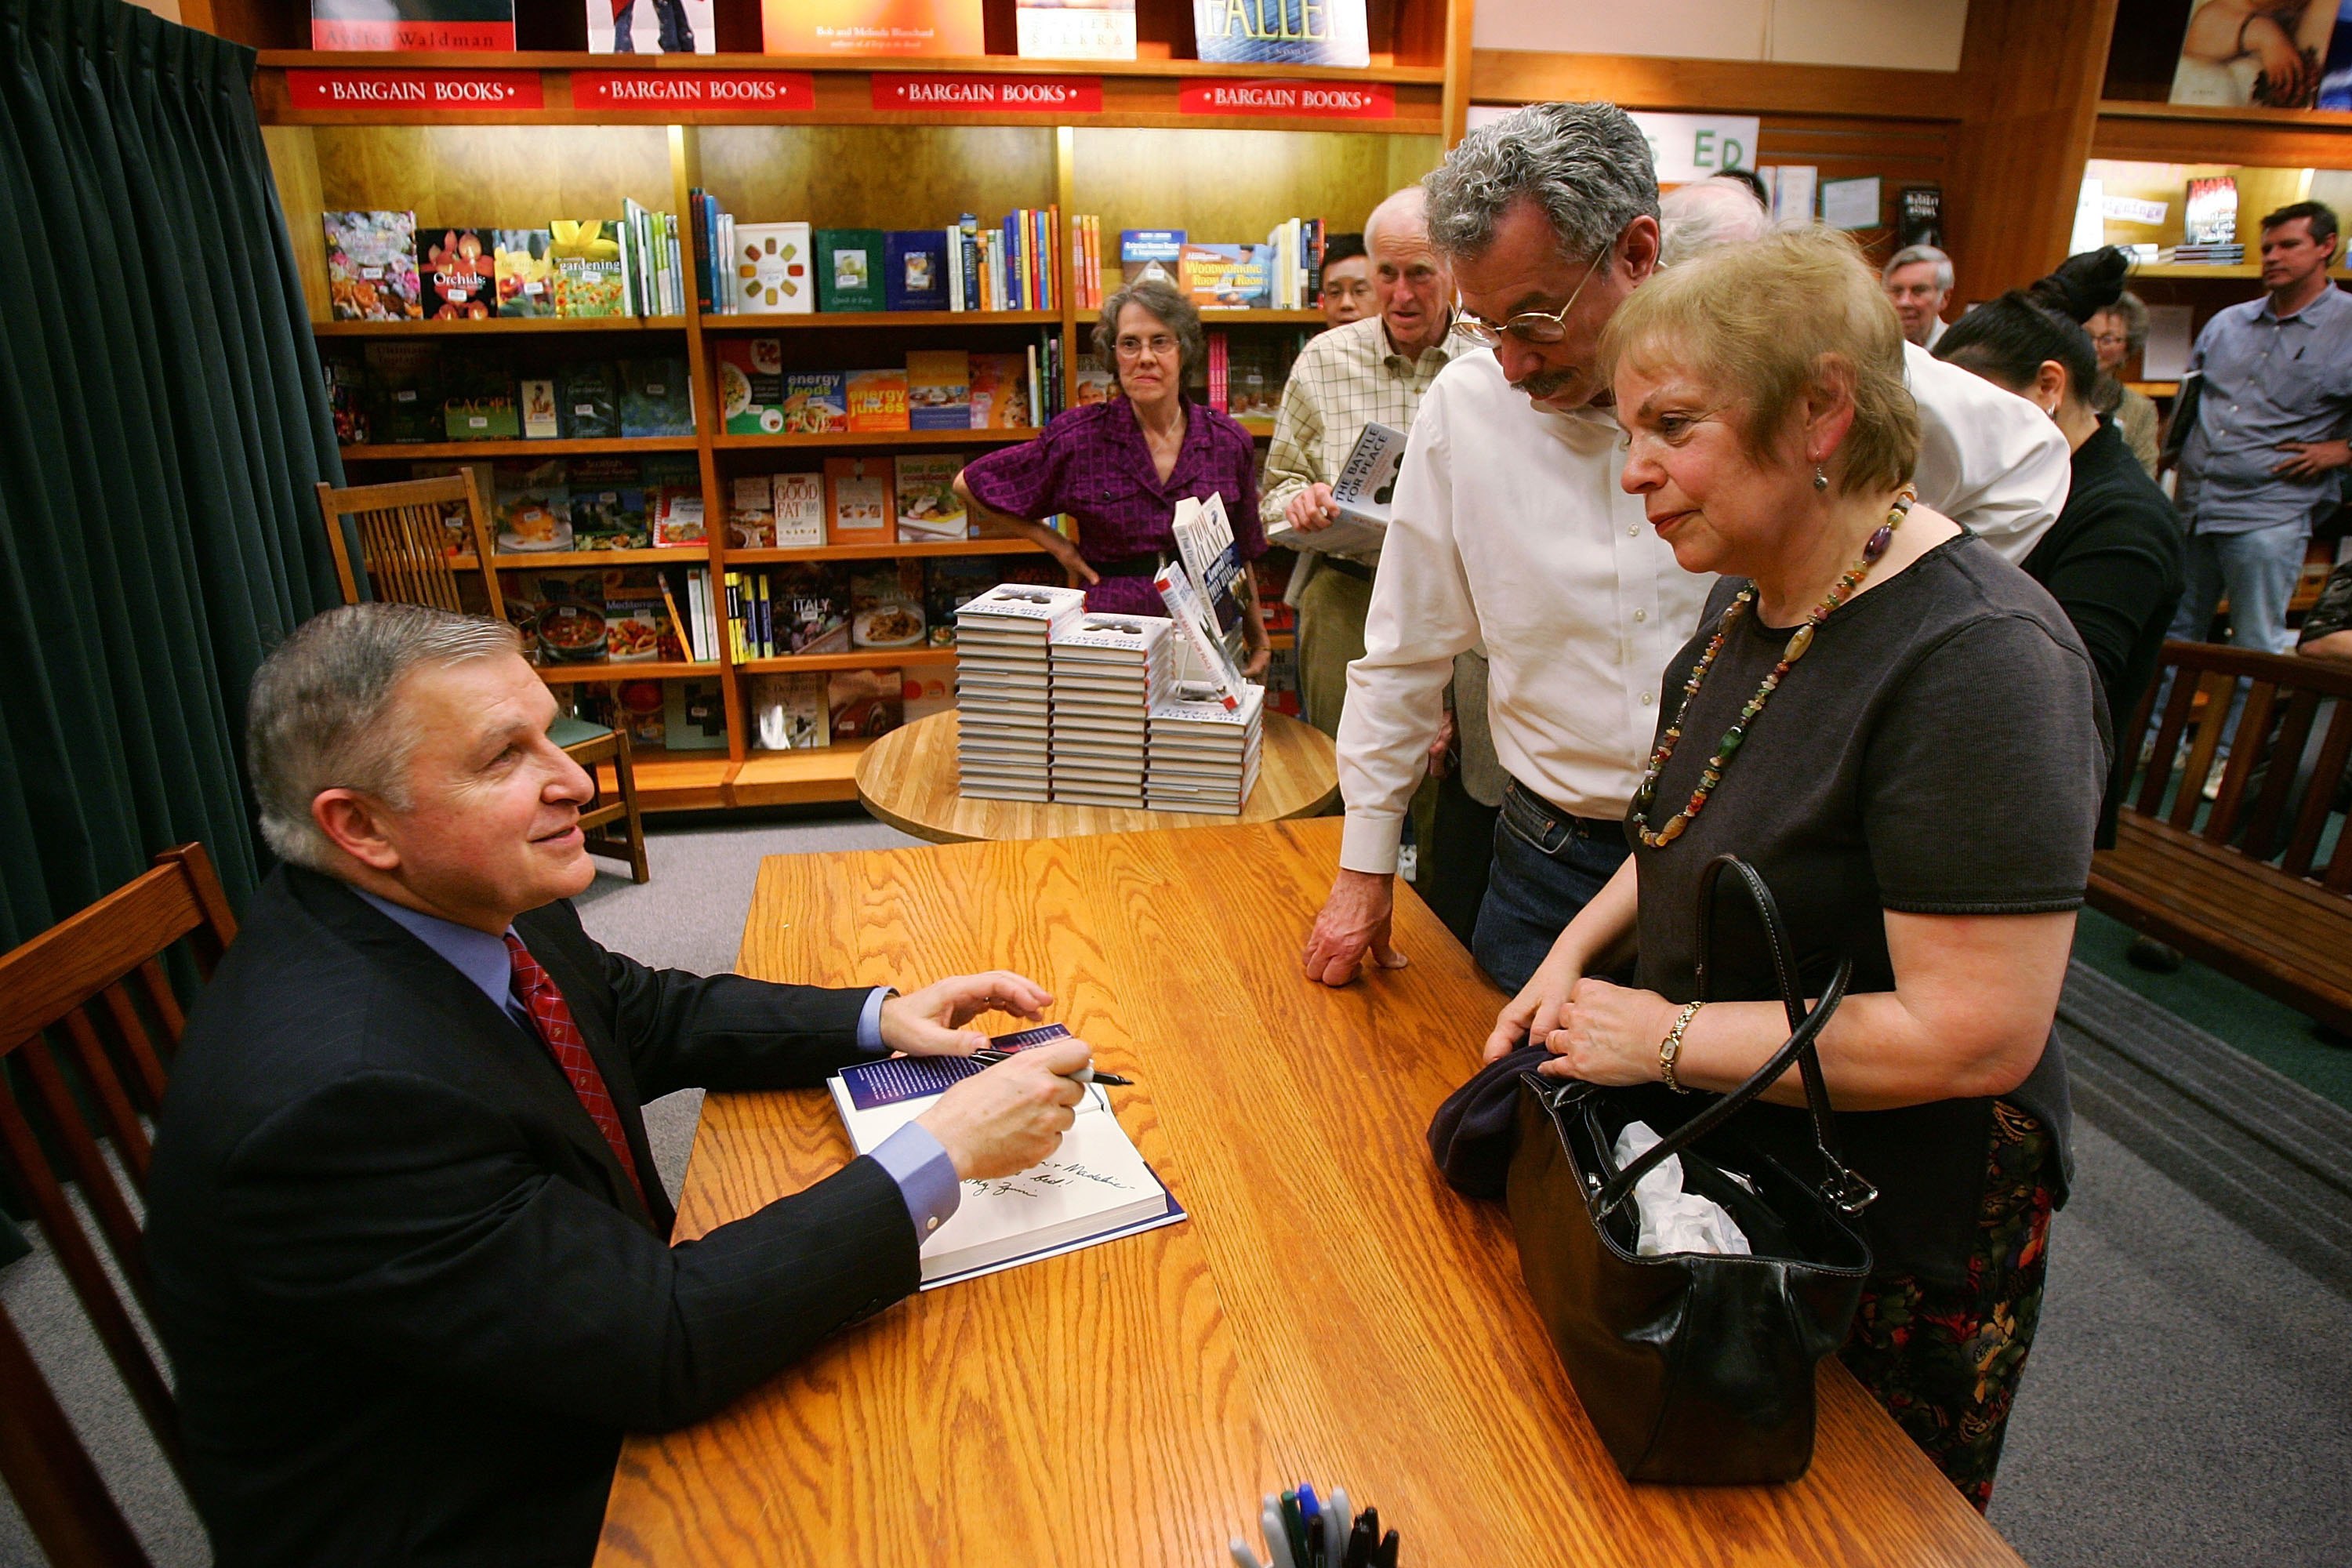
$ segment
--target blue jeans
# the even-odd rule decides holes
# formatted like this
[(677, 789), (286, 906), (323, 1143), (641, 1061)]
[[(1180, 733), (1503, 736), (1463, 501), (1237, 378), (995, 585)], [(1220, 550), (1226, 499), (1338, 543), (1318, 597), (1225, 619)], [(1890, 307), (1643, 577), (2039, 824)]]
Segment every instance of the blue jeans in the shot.
[(1493, 838), (1493, 866), (1475, 931), (1472, 952), (1480, 965), (1500, 986), (1514, 994), (1524, 986), (1567, 924), (1601, 889), (1630, 853), (1622, 825), (1570, 816), (1513, 780), (1507, 784)]
[[(2174, 640), (2204, 641), (2222, 593), (2229, 598), (2229, 642), (2234, 647), (2281, 654), (2293, 650), (2295, 639), (2284, 618), (2301, 569), (2311, 531), (2307, 521), (2297, 521), (2238, 533), (2191, 532), (2186, 539), (2186, 586), (2168, 636)], [(2154, 735), (2168, 697), (2172, 672), (2167, 672), (2151, 712), (2149, 735)], [(2236, 688), (2223, 733), (2232, 734), (2246, 694), (2242, 682)]]

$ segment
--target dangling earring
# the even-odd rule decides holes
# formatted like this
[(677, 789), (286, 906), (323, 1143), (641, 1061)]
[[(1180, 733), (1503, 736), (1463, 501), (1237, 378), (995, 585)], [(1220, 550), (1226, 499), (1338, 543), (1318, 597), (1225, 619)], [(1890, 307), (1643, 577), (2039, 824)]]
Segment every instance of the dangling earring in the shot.
[(1812, 482), (1813, 489), (1817, 491), (1825, 491), (1830, 485), (1823, 465), (1817, 463)]

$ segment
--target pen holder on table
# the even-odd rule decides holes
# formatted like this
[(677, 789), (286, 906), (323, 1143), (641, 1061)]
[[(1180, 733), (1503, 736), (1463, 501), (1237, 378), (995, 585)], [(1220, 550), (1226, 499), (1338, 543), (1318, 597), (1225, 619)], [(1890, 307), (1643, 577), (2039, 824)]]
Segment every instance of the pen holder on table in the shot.
[(1297, 1489), (1264, 1497), (1259, 1521), (1266, 1553), (1263, 1562), (1243, 1536), (1233, 1537), (1228, 1549), (1234, 1568), (1397, 1568), (1400, 1545), (1398, 1531), (1381, 1531), (1377, 1508), (1352, 1512), (1344, 1489), (1335, 1487), (1320, 1500), (1311, 1485), (1302, 1482)]

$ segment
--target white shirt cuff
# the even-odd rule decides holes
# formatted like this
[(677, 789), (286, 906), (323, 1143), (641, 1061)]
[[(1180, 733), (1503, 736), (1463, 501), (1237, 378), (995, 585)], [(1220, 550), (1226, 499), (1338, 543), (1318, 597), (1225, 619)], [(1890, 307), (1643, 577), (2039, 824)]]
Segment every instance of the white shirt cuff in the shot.
[(1397, 868), (1403, 819), (1400, 816), (1386, 816), (1349, 812), (1345, 817), (1339, 863), (1342, 869), (1379, 875), (1393, 875)]

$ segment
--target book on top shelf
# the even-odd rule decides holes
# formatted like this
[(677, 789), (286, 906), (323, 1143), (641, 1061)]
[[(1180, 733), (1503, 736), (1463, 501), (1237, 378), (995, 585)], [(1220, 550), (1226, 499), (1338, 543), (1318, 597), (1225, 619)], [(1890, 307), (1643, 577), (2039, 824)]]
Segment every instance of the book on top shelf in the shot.
[(2193, 178), (2188, 182), (2184, 212), (2183, 244), (2189, 247), (2230, 245), (2237, 240), (2238, 191), (2234, 177), (2225, 176)]
[(1271, 247), (1257, 245), (1210, 245), (1189, 241), (1183, 245), (1179, 263), (1178, 287), (1197, 309), (1207, 310), (1261, 308), (1268, 304), (1275, 255)]
[(1025, 354), (974, 352), (967, 355), (970, 429), (1034, 429), (1040, 422), (1034, 418), (1029, 405)]
[(884, 310), (883, 273), (885, 237), (881, 229), (814, 229), (813, 238), (816, 264), (819, 310), (827, 312), (873, 312)]
[(510, 52), (516, 48), (513, 0), (310, 0), (310, 47), (321, 51)]
[(491, 316), (496, 300), (494, 243), (486, 230), (436, 226), (418, 230), (417, 267), (425, 314), (429, 319), (483, 319)]
[(845, 377), (839, 372), (788, 372), (784, 378), (784, 430), (792, 434), (825, 434), (845, 432), (848, 428)]
[(886, 309), (895, 311), (937, 311), (949, 310), (947, 287), (948, 267), (945, 230), (888, 231), (884, 237), (884, 264), (882, 271)]
[(2352, 0), (2342, 0), (2326, 52), (2321, 65), (2316, 108), (2339, 111), (2352, 110)]
[(1134, 60), (1137, 57), (1135, 0), (1015, 0), (1017, 53), (1024, 58)]
[(845, 375), (845, 400), (847, 412), (846, 429), (855, 432), (904, 432), (910, 429), (908, 404), (908, 375), (903, 368), (849, 371)]
[(322, 214), (331, 318), (335, 320), (391, 321), (421, 319), (424, 313), (418, 272), (415, 214), (404, 211), (336, 211)]
[(807, 313), (816, 310), (817, 289), (812, 265), (813, 230), (808, 223), (732, 224), (727, 282), (730, 312)]
[(2332, 33), (2341, 30), (2336, 0), (2259, 0), (2251, 5), (2233, 0), (2193, 0), (2187, 7), (2187, 26), (2169, 94), (2172, 103), (2234, 107), (2312, 108), (2317, 100)]
[(551, 221), (551, 258), (553, 264), (555, 314), (562, 317), (596, 318), (620, 315), (623, 302), (619, 225), (614, 220), (558, 220)]
[(588, 52), (595, 54), (715, 53), (717, 46), (713, 0), (585, 0)]
[(501, 317), (546, 317), (555, 315), (554, 267), (551, 254), (552, 237), (547, 228), (516, 229), (494, 230), (494, 272), (498, 315)]
[(1204, 62), (1267, 63), (1364, 68), (1370, 62), (1364, 0), (1193, 0), (1198, 58)]
[(910, 429), (968, 429), (972, 427), (971, 357), (965, 350), (909, 350), (906, 356), (907, 395)]
[(1186, 230), (1132, 230), (1121, 231), (1120, 254), (1123, 285), (1149, 279), (1160, 281), (1180, 289), (1180, 260), (1187, 239)]
[(976, 56), (985, 53), (982, 0), (761, 0), (763, 52), (772, 55), (916, 56)]

